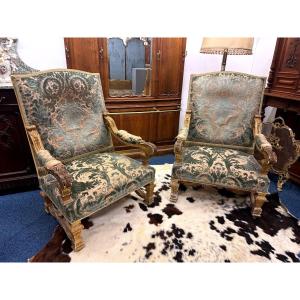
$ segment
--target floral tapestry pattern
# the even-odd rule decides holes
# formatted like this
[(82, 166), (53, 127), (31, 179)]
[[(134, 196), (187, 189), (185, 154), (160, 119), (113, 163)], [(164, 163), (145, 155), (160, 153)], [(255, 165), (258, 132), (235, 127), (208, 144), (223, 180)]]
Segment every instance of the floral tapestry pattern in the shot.
[(143, 141), (141, 137), (140, 136), (136, 136), (127, 132), (128, 131), (122, 130), (118, 130), (117, 133), (116, 133), (119, 138), (127, 142), (127, 143), (138, 144)]
[(154, 168), (144, 166), (139, 162), (123, 155), (112, 153), (98, 153), (74, 160), (65, 164), (67, 170), (73, 179), (72, 186), (72, 196), (73, 201), (65, 207), (61, 206), (60, 196), (56, 181), (52, 175), (47, 175), (40, 179), (42, 189), (47, 193), (64, 214), (71, 223), (85, 217), (100, 209), (105, 207), (130, 193), (154, 181), (155, 173)]
[(194, 146), (183, 149), (183, 164), (174, 164), (172, 173), (172, 177), (182, 180), (192, 181), (196, 181), (200, 184), (218, 185), (230, 188), (234, 188), (242, 190), (247, 190), (261, 192), (268, 192), (269, 180), (267, 176), (259, 174), (261, 167), (252, 155), (239, 151), (226, 148), (199, 146)]
[(256, 77), (246, 74), (227, 72), (222, 72), (218, 73), (211, 73), (200, 75), (192, 75), (191, 79), (190, 94), (190, 108), (192, 113), (188, 136), (188, 140), (193, 141), (215, 144), (222, 144), (249, 147), (253, 147), (253, 120), (255, 115), (260, 113), (260, 109), (265, 81), (264, 78)]
[(61, 70), (59, 71), (52, 71), (35, 73), (28, 76), (18, 77), (15, 81), (14, 85), (20, 96), (21, 104), (25, 111), (26, 119), (27, 124), (36, 126), (45, 147), (55, 158), (62, 160), (103, 148), (108, 148), (111, 144), (111, 137), (104, 123), (102, 114), (105, 109), (99, 75), (77, 71)]

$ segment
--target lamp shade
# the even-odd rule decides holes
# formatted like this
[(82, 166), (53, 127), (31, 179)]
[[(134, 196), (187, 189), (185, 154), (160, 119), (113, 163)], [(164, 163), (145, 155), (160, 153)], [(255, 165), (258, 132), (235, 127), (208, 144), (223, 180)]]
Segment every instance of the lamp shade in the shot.
[(227, 54), (232, 55), (251, 55), (253, 46), (254, 38), (203, 38), (203, 40), (201, 48), (200, 53), (213, 54), (223, 54), (226, 48), (228, 50)]

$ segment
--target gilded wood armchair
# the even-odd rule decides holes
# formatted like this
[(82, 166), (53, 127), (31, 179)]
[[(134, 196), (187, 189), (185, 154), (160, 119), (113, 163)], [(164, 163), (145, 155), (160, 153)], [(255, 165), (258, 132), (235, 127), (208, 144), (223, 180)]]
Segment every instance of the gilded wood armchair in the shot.
[[(265, 83), (265, 78), (234, 72), (217, 72), (195, 75), (191, 74), (188, 105), (184, 125), (179, 134), (174, 148), (175, 160), (172, 171), (171, 188), (171, 201), (177, 201), (179, 182), (202, 184), (227, 188), (237, 191), (245, 191), (250, 192), (252, 204), (252, 216), (261, 216), (262, 206), (266, 199), (266, 194), (268, 193), (269, 181), (267, 174), (271, 166), (276, 160), (276, 156), (272, 150), (272, 146), (261, 133), (261, 108)], [(254, 157), (254, 149), (260, 155)]]
[[(74, 250), (78, 251), (85, 246), (81, 235), (83, 227), (80, 220), (85, 218), (135, 191), (149, 204), (152, 202), (155, 176), (155, 170), (148, 165), (148, 160), (155, 150), (155, 145), (143, 141), (141, 137), (132, 135), (123, 130), (118, 130), (113, 120), (106, 111), (99, 74), (95, 74), (81, 71), (65, 69), (31, 73), (24, 75), (15, 75), (11, 76), (17, 99), (35, 163), (46, 211), (52, 214), (59, 222), (72, 242)], [(121, 142), (140, 149), (143, 163), (114, 152), (111, 134), (115, 135)]]

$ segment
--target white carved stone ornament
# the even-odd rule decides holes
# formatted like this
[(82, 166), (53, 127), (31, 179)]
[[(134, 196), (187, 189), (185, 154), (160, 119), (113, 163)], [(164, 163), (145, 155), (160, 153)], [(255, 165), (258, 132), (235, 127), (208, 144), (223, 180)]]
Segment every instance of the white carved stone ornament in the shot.
[(26, 73), (30, 72), (37, 71), (24, 63), (20, 58), (18, 54), (16, 49), (17, 39), (4, 37), (5, 38), (0, 38), (0, 85), (11, 85), (10, 75), (14, 73)]

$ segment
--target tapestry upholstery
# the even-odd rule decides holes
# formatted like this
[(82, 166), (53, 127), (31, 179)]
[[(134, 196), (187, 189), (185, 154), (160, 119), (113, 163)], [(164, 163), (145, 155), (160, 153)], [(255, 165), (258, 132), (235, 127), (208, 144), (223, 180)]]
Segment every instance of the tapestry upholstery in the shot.
[(212, 144), (241, 146), (244, 147), (253, 147), (253, 119), (255, 115), (260, 114), (263, 91), (265, 84), (264, 78), (241, 73), (231, 72), (219, 72), (215, 73), (198, 74), (191, 76), (189, 97), (189, 108), (192, 112), (188, 135), (188, 140)]
[(23, 117), (26, 124), (35, 125), (41, 137), (44, 147), (57, 159), (62, 160), (87, 153), (97, 150), (106, 149), (111, 146), (111, 137), (109, 132), (104, 124), (103, 117), (103, 113), (105, 109), (101, 85), (101, 81), (99, 75), (80, 71), (70, 70), (54, 70), (47, 72), (41, 72), (33, 73), (29, 76), (24, 76), (16, 77), (15, 82), (15, 89), (19, 97), (19, 104), (24, 112)]
[(253, 156), (253, 155), (240, 151), (227, 148), (200, 146), (191, 146), (183, 149), (182, 156), (182, 164), (175, 163), (172, 170), (172, 177), (177, 179), (195, 182), (200, 184), (222, 186), (229, 188), (233, 188), (241, 190), (267, 192), (269, 184), (268, 176), (259, 174), (261, 167)]
[(136, 144), (140, 143), (142, 140), (142, 138), (138, 136), (133, 135), (124, 130), (118, 130), (116, 133), (117, 136), (121, 139), (129, 143)]
[(72, 201), (67, 206), (62, 206), (57, 184), (55, 178), (49, 174), (40, 178), (41, 187), (51, 198), (59, 208), (67, 219), (71, 222), (84, 218), (90, 215), (94, 212), (101, 209), (122, 198), (128, 194), (154, 181), (155, 175), (155, 168), (143, 166), (140, 162), (120, 154), (112, 153), (96, 153), (65, 163), (66, 169), (72, 177), (71, 197)]
[(56, 162), (60, 162), (58, 161), (54, 158), (53, 157), (49, 152), (48, 150), (41, 150), (37, 152), (36, 155), (38, 161), (41, 166), (46, 166), (48, 162), (53, 162), (53, 160)]

